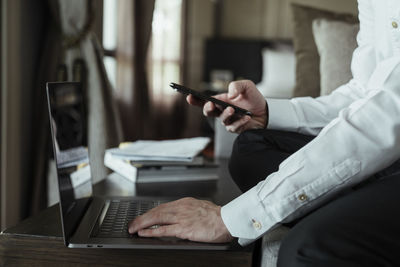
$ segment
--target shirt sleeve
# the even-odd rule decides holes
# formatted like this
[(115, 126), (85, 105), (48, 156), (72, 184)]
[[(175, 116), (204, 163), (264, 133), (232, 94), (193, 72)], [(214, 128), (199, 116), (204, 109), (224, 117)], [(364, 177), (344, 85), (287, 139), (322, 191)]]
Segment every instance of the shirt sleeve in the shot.
[[(236, 199), (222, 207), (221, 213), (223, 221), (232, 235), (239, 238), (239, 242), (243, 245), (253, 241), (283, 222), (290, 221), (298, 217), (330, 200), (337, 193), (358, 183), (377, 171), (390, 165), (399, 157), (400, 141), (400, 80), (400, 56), (392, 56), (378, 63), (372, 62), (368, 63), (376, 65), (370, 74), (368, 64), (363, 71), (360, 64), (369, 60), (359, 57), (359, 63), (353, 61), (353, 66), (360, 66), (352, 72), (357, 78), (355, 86), (360, 86), (355, 93), (349, 91), (353, 85), (348, 84), (333, 97), (328, 95), (322, 103), (320, 98), (315, 101), (308, 101), (298, 104), (304, 100), (288, 101), (273, 101), (275, 105), (279, 105), (289, 113), (288, 124), (284, 122), (274, 124), (277, 118), (270, 118), (272, 126), (292, 129), (302, 132), (318, 132), (318, 137), (280, 164), (279, 170)], [(368, 11), (372, 12), (367, 5), (369, 1), (359, 1), (361, 31), (365, 31)], [(349, 99), (344, 106), (331, 104), (329, 98), (335, 100), (340, 98)], [(359, 43), (363, 44), (363, 39), (367, 34), (360, 33), (358, 38)], [(314, 125), (311, 119), (320, 116), (320, 120)], [(323, 118), (324, 114), (331, 117), (330, 123)], [(366, 44), (362, 47), (370, 51), (374, 50)], [(314, 105), (311, 107), (304, 107), (310, 103)], [(330, 108), (322, 107), (324, 102)], [(370, 54), (364, 50), (363, 55)]]

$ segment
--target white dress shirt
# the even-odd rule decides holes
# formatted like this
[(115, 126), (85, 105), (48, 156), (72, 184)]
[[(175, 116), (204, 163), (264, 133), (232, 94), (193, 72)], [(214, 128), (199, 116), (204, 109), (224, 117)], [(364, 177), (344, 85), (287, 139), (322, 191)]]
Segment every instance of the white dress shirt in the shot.
[(352, 69), (353, 79), (329, 95), (316, 98), (304, 97), (289, 100), (267, 99), (269, 110), (269, 129), (285, 130), (307, 134), (318, 135), (314, 140), (292, 155), (281, 164), (278, 171), (270, 175), (251, 189), (224, 206), (221, 211), (222, 218), (232, 236), (239, 237), (239, 243), (243, 245), (250, 243), (283, 222), (289, 221), (299, 217), (307, 212), (320, 206), (344, 189), (351, 187), (390, 165), (400, 157), (400, 0), (358, 0), (360, 31), (357, 37), (358, 47), (354, 52), (352, 60)]

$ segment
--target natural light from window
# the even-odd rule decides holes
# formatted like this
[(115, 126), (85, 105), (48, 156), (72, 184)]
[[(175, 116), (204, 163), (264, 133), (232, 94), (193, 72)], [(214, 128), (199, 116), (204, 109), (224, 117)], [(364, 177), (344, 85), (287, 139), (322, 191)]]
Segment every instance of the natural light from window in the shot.
[[(103, 15), (103, 39), (102, 41), (104, 49), (110, 51), (115, 51), (117, 44), (117, 0), (104, 0), (103, 9), (104, 10)], [(117, 64), (115, 56), (104, 56), (104, 62), (107, 74), (111, 84), (115, 90), (116, 87), (116, 78)]]
[[(181, 82), (182, 46), (181, 48), (182, 38), (182, 0), (156, 0), (153, 16), (152, 29), (152, 33), (148, 55), (148, 70), (150, 91), (155, 99), (167, 95), (175, 93), (168, 86), (170, 82)], [(117, 47), (117, 20), (118, 0), (104, 0), (103, 15), (103, 46), (105, 50), (104, 63), (110, 82), (114, 88), (118, 88), (116, 77), (118, 63), (115, 56)]]
[(181, 14), (182, 0), (157, 0), (155, 4), (155, 8), (153, 16), (152, 30), (152, 34), (149, 57), (150, 62), (149, 66), (150, 84), (152, 89), (153, 95), (167, 95), (175, 93), (168, 86), (170, 82), (175, 82), (179, 83), (181, 80), (181, 28)]

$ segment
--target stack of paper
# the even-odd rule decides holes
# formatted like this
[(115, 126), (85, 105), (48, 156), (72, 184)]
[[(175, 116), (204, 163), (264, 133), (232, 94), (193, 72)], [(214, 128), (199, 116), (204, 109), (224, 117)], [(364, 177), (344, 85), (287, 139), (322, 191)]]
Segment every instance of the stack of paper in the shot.
[(152, 141), (138, 141), (131, 143), (124, 143), (117, 148), (108, 149), (105, 154), (104, 161), (105, 165), (117, 173), (130, 180), (136, 182), (159, 182), (163, 181), (167, 182), (171, 181), (206, 180), (214, 180), (218, 178), (216, 165), (210, 166), (204, 166), (203, 157), (196, 157), (207, 145), (211, 139), (204, 137), (174, 140)]
[(142, 140), (127, 144), (119, 148), (108, 149), (107, 152), (111, 153), (114, 156), (128, 160), (141, 161), (149, 160), (152, 161), (190, 161), (205, 148), (210, 141), (210, 138), (204, 137), (198, 137), (194, 138), (191, 138), (172, 140), (154, 141)]

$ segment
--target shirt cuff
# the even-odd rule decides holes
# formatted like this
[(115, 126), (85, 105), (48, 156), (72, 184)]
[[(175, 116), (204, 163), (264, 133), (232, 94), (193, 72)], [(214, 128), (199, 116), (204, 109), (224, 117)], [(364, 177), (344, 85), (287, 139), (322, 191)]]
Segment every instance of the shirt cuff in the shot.
[(237, 198), (227, 204), (221, 208), (221, 216), (224, 223), (231, 235), (239, 238), (239, 243), (243, 246), (248, 244), (259, 238), (277, 222), (271, 217), (272, 215), (267, 213), (262, 202), (259, 198), (257, 192), (257, 185)]
[(266, 100), (268, 105), (269, 119), (267, 129), (282, 130), (286, 130), (293, 131), (298, 128), (298, 120), (293, 104), (290, 99), (279, 99), (267, 98)]

